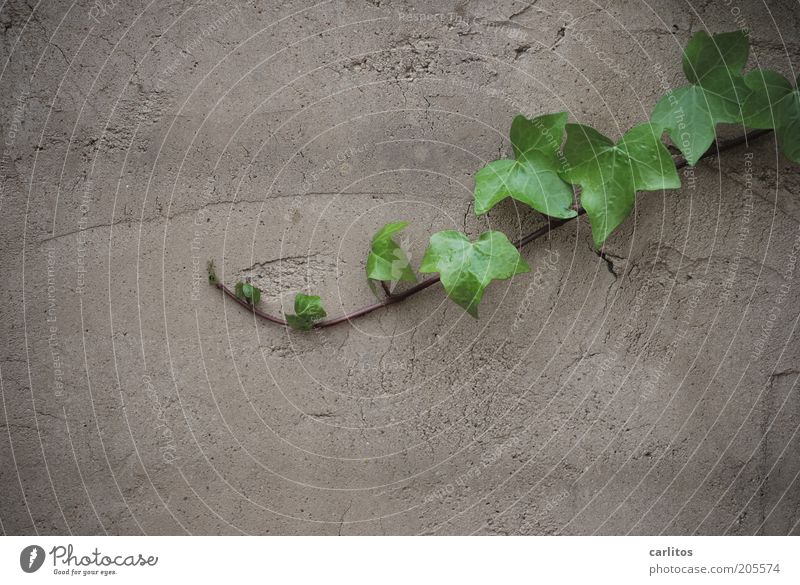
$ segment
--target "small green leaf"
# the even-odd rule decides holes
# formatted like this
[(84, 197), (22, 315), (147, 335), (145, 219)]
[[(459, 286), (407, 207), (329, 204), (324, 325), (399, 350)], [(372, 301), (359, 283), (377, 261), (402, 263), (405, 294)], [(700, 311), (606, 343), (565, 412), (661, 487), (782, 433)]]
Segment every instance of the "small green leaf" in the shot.
[(247, 299), (250, 304), (254, 305), (260, 302), (261, 292), (259, 288), (249, 283), (245, 283), (242, 288), (242, 292), (245, 299)]
[(316, 321), (323, 319), (327, 314), (323, 307), (319, 296), (307, 295), (298, 292), (295, 297), (294, 304), (295, 315), (287, 314), (286, 319), (287, 323), (293, 328), (298, 330), (307, 331), (311, 329)]
[(720, 123), (738, 123), (742, 121), (742, 105), (751, 91), (745, 82), (741, 72), (747, 60), (749, 45), (747, 35), (741, 31), (718, 34), (711, 37), (702, 31), (693, 36), (686, 47), (683, 63), (684, 71), (691, 84), (670, 91), (658, 102), (651, 116), (651, 122), (666, 130), (672, 141), (680, 150), (690, 165), (694, 165), (712, 144), (716, 136), (716, 125)]
[(238, 298), (245, 300), (250, 304), (254, 305), (260, 302), (261, 292), (259, 288), (247, 282), (237, 282), (235, 286), (235, 293)]
[(571, 166), (566, 174), (568, 180), (581, 186), (581, 203), (586, 210), (590, 220), (595, 246), (599, 249), (614, 229), (620, 225), (633, 209), (636, 191), (647, 191), (680, 188), (680, 181), (673, 160), (661, 141), (660, 128), (651, 124), (641, 124), (628, 131), (616, 146), (611, 140), (590, 127), (577, 124), (567, 124), (568, 137), (564, 152)]
[(705, 31), (698, 31), (688, 42), (683, 55), (683, 70), (688, 80), (694, 84), (700, 84), (709, 75), (721, 69), (726, 69), (739, 74), (746, 64), (749, 53), (749, 42), (746, 31), (736, 31), (709, 36)]
[(470, 242), (466, 235), (457, 231), (447, 230), (433, 234), (420, 267), (420, 272), (427, 273), (438, 272), (448, 296), (474, 317), (478, 318), (478, 306), (486, 288), (493, 280), (510, 278), (516, 274), (530, 271), (530, 267), (521, 257), (518, 251), (502, 232), (488, 231), (481, 234), (475, 242)]
[(208, 282), (213, 285), (217, 284), (218, 280), (215, 269), (215, 266), (213, 260), (208, 260), (207, 264)]
[(794, 162), (800, 162), (800, 91), (781, 75), (770, 70), (754, 70), (744, 77), (752, 92), (743, 105), (746, 125), (753, 128), (769, 129), (774, 127), (781, 150), (785, 156)]
[(559, 173), (564, 166), (559, 158), (559, 149), (563, 139), (565, 124), (569, 115), (565, 112), (528, 119), (521, 115), (516, 116), (512, 124), (510, 135), (515, 154), (516, 160), (504, 159), (490, 162), (475, 175), (475, 215), (484, 214), (505, 198), (511, 197), (546, 215), (559, 218), (573, 218), (578, 214), (572, 207), (574, 198), (572, 187), (562, 179)]
[(371, 250), (368, 256), (366, 270), (368, 279), (383, 281), (404, 281), (415, 282), (416, 278), (406, 253), (401, 246), (394, 241), (392, 236), (406, 227), (409, 222), (401, 221), (387, 224), (373, 236)]

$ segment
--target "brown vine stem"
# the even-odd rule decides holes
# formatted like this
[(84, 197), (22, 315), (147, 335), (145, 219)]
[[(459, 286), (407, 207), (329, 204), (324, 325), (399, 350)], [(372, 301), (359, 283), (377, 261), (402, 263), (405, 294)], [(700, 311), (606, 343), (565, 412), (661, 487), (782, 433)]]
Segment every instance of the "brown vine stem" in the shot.
[[(336, 317), (317, 322), (313, 327), (318, 328), (331, 327), (366, 315), (375, 311), (398, 303), (441, 281), (439, 276), (434, 276), (423, 280), (415, 285), (403, 291), (390, 294), (381, 301), (368, 305), (349, 313)], [(718, 141), (707, 151), (702, 155), (701, 159), (709, 158), (719, 153), (749, 142), (772, 132), (772, 130), (756, 130), (734, 138)], [(519, 249), (546, 235), (552, 230), (568, 223), (586, 213), (582, 207), (577, 207), (577, 217), (566, 219), (550, 219), (547, 225), (543, 226), (520, 239), (514, 245)], [(270, 322), (286, 326), (287, 322), (283, 319), (267, 313), (251, 305), (247, 301), (236, 296), (235, 292), (217, 280), (214, 285), (236, 302), (252, 312), (257, 316)], [(683, 157), (679, 157), (675, 159), (676, 169), (684, 168), (688, 164)]]

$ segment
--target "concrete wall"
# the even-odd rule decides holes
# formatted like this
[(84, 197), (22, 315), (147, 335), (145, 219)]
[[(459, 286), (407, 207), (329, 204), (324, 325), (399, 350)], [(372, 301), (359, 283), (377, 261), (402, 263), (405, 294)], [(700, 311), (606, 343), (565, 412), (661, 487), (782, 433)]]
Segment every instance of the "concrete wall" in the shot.
[(605, 261), (593, 253), (587, 221), (573, 222), (523, 251), (536, 272), (490, 286), (476, 322), (434, 287), (397, 306), (344, 326), (301, 335), (257, 320), (205, 283), (205, 260), (212, 258), (228, 284), (249, 273), (264, 290), (263, 305), (276, 312), (305, 286), (322, 296), (331, 315), (374, 301), (363, 277), (369, 238), (386, 221), (407, 218), (410, 255), (417, 266), (432, 231), (463, 228), (471, 237), (490, 227), (516, 237), (544, 223), (541, 216), (507, 201), (481, 219), (471, 212), (472, 176), (483, 163), (510, 153), (507, 135), (512, 116), (564, 110), (615, 138), (646, 117), (665, 89), (682, 84), (680, 50), (693, 32), (750, 28), (754, 40), (750, 64), (797, 72), (800, 10), (793, 0), (760, 2), (518, 1), (407, 2), (339, 0), (325, 2), (99, 2), (5, 3), (0, 11), (2, 159), (1, 299), (0, 519), (4, 533), (513, 534), (800, 533), (800, 479), (796, 256), (800, 239), (800, 175), (767, 137), (688, 172), (682, 190), (641, 195), (634, 215), (609, 239)]

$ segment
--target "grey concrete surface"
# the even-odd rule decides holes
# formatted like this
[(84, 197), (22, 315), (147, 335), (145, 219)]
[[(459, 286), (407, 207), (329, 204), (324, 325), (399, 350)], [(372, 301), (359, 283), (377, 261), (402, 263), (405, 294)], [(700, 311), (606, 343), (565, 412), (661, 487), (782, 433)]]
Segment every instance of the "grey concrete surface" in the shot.
[(513, 115), (564, 111), (614, 137), (646, 118), (665, 89), (681, 84), (680, 52), (692, 32), (750, 28), (753, 44), (750, 63), (795, 76), (799, 62), (800, 5), (795, 1), (492, 1), (154, 2), (13, 0), (0, 6), (1, 298), (0, 528), (4, 534), (800, 534), (797, 251), (800, 244), (800, 169), (779, 156), (770, 137), (685, 173), (683, 190), (640, 195), (635, 213), (609, 241), (606, 261), (594, 254), (586, 221), (575, 222), (523, 251), (535, 272), (490, 286), (476, 322), (435, 288), (350, 325), (302, 335), (256, 320), (205, 283), (205, 261), (213, 258), (225, 283), (250, 274), (264, 290), (263, 305), (277, 312), (299, 289), (319, 293), (332, 315), (372, 301), (363, 273), (370, 235), (387, 220), (410, 219), (407, 243), (417, 266), (431, 232), (454, 227), (474, 236), (490, 226), (515, 237), (544, 222), (541, 216), (506, 202), (481, 219), (471, 212), (472, 176), (482, 164), (511, 151), (506, 136)]

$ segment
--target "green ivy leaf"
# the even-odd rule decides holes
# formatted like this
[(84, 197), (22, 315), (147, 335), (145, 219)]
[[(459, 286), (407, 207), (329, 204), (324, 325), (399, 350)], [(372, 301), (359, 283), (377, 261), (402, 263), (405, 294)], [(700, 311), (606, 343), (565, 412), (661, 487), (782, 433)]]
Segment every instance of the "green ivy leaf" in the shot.
[(373, 236), (371, 250), (368, 256), (366, 270), (368, 279), (382, 281), (404, 281), (415, 282), (416, 278), (405, 251), (391, 237), (406, 227), (409, 222), (401, 221), (387, 224)]
[(488, 231), (480, 235), (473, 243), (462, 233), (450, 229), (433, 234), (419, 270), (424, 273), (438, 272), (448, 296), (474, 317), (478, 318), (478, 306), (486, 288), (493, 280), (510, 278), (516, 274), (530, 271), (530, 267), (521, 257), (518, 251), (502, 232)]
[(779, 112), (779, 123), (776, 132), (781, 149), (783, 153), (787, 158), (796, 163), (800, 163), (800, 90), (796, 87), (791, 94), (785, 97), (781, 102)]
[(701, 31), (692, 37), (685, 51), (683, 64), (684, 72), (692, 84), (669, 91), (657, 104), (651, 116), (651, 122), (666, 130), (674, 144), (679, 148), (689, 164), (694, 165), (712, 144), (716, 136), (715, 126), (720, 123), (737, 123), (742, 121), (742, 104), (751, 92), (740, 73), (746, 62), (749, 48), (747, 35), (740, 31), (709, 36)]
[(745, 82), (752, 92), (745, 101), (742, 108), (744, 113), (744, 122), (749, 128), (771, 129), (778, 125), (779, 118), (780, 104), (793, 90), (790, 82), (782, 75), (774, 71), (758, 69), (750, 72), (744, 77)]
[(716, 137), (716, 125), (720, 123), (734, 123), (742, 121), (742, 113), (740, 103), (750, 92), (740, 75), (721, 71), (706, 76), (703, 85), (689, 85), (670, 91), (657, 104), (651, 116), (651, 122), (667, 131), (672, 141), (680, 150), (690, 165), (694, 165), (708, 149)]
[(484, 214), (505, 198), (511, 197), (546, 215), (559, 218), (573, 218), (578, 214), (573, 208), (573, 188), (558, 175), (564, 166), (559, 159), (559, 149), (563, 139), (568, 114), (563, 112), (528, 119), (521, 115), (516, 116), (511, 126), (510, 137), (517, 160), (505, 159), (490, 162), (476, 174), (474, 195), (476, 215)]
[(788, 80), (776, 72), (767, 70), (754, 70), (744, 77), (752, 92), (743, 105), (745, 124), (751, 128), (774, 129), (781, 149), (785, 156), (794, 162), (800, 162), (800, 89), (793, 87)]
[(316, 321), (323, 319), (327, 314), (323, 307), (319, 296), (307, 295), (298, 292), (295, 297), (294, 304), (295, 315), (287, 314), (286, 319), (287, 323), (293, 328), (298, 330), (307, 331), (311, 329)]
[(249, 283), (244, 283), (241, 288), (242, 295), (250, 304), (254, 305), (260, 302), (261, 294), (260, 289), (256, 287)]
[(260, 289), (250, 283), (242, 282), (238, 282), (235, 286), (235, 293), (238, 298), (245, 300), (250, 304), (254, 305), (260, 302), (261, 294)]
[(600, 248), (613, 230), (620, 225), (633, 209), (636, 191), (647, 191), (680, 188), (680, 181), (673, 160), (661, 141), (661, 129), (653, 124), (641, 124), (628, 131), (616, 146), (611, 140), (590, 127), (577, 124), (567, 124), (567, 141), (564, 152), (570, 166), (566, 174), (568, 180), (581, 186), (581, 204), (586, 210), (590, 220), (595, 247)]
[(216, 274), (215, 267), (213, 260), (208, 260), (207, 265), (208, 280), (210, 284), (214, 285), (218, 283), (218, 279)]
[(544, 155), (549, 155), (557, 158), (557, 154), (563, 141), (565, 127), (568, 117), (567, 112), (558, 112), (529, 119), (519, 113), (513, 120), (510, 131), (510, 138), (515, 155), (518, 159), (525, 154), (533, 152), (538, 152)]
[(700, 84), (709, 75), (719, 70), (728, 70), (736, 72), (741, 72), (747, 62), (749, 53), (749, 42), (746, 31), (738, 31), (716, 34), (712, 37), (704, 31), (700, 31), (692, 36), (684, 50), (682, 62), (684, 72), (688, 80), (694, 84)]

